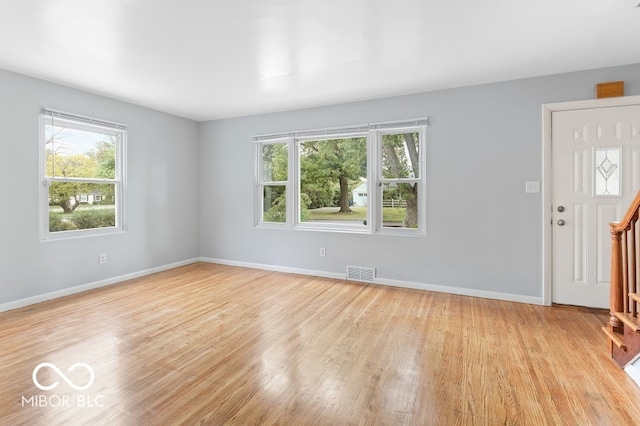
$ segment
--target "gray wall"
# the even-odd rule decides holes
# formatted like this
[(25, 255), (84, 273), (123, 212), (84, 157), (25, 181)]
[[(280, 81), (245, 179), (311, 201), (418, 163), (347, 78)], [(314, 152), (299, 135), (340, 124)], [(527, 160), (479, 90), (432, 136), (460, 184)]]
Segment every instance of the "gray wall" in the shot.
[[(639, 64), (628, 66), (513, 81), (326, 107), (202, 123), (200, 127), (200, 256), (211, 258), (344, 274), (346, 265), (375, 267), (380, 278), (542, 298), (542, 194), (524, 194), (525, 180), (542, 180), (541, 104), (593, 98), (595, 83), (624, 79), (627, 95), (640, 94), (640, 68)], [(255, 134), (328, 127), (421, 117), (430, 117), (430, 126), (427, 130), (427, 237), (423, 238), (262, 229), (253, 227), (254, 148), (250, 138)], [(319, 258), (319, 247), (326, 247), (327, 257)]]
[[(0, 209), (0, 304), (94, 282), (198, 257), (199, 225), (198, 221), (197, 158), (198, 124), (192, 121), (5, 71), (0, 71), (0, 109), (1, 131), (0, 179), (2, 190)], [(128, 124), (128, 232), (116, 235), (41, 242), (39, 234), (39, 167), (38, 162), (39, 114), (43, 106), (56, 109)], [(99, 266), (98, 253), (108, 253), (108, 264)]]
[[(640, 64), (631, 66), (492, 84), (342, 105), (202, 123), (195, 122), (77, 90), (0, 70), (0, 118), (2, 123), (0, 169), (2, 192), (0, 211), (0, 305), (203, 256), (218, 259), (344, 274), (346, 264), (376, 267), (380, 278), (537, 297), (541, 297), (541, 194), (524, 194), (525, 180), (541, 180), (541, 103), (593, 98), (594, 83), (625, 79), (627, 94), (640, 94)], [(250, 137), (255, 134), (411, 118), (428, 115), (431, 125), (427, 131), (427, 237), (421, 238), (258, 229), (253, 227), (254, 148)], [(128, 232), (116, 235), (44, 242), (39, 240), (38, 115), (44, 106), (128, 124)], [(108, 253), (109, 263), (98, 265), (98, 253)], [(327, 247), (327, 257), (319, 258), (318, 247)]]

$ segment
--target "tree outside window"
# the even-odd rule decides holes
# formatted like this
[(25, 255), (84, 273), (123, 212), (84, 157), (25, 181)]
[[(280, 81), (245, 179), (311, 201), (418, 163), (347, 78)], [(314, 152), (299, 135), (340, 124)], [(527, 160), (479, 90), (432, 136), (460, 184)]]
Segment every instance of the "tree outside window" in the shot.
[(60, 234), (73, 235), (72, 231), (84, 231), (111, 228), (122, 229), (122, 161), (125, 130), (100, 126), (85, 122), (83, 119), (74, 120), (68, 117), (61, 118), (56, 116), (44, 114), (42, 118), (43, 128), (43, 184), (45, 191), (48, 225), (45, 231), (45, 238)]
[(367, 233), (371, 232), (402, 235), (424, 235), (425, 200), (424, 193), (424, 133), (427, 122), (426, 118), (406, 121), (383, 123), (348, 128), (308, 131), (253, 137), (257, 144), (258, 205), (257, 224), (296, 229)]
[(383, 134), (381, 143), (382, 159), (382, 199), (383, 227), (417, 228), (419, 224), (418, 202), (420, 177), (419, 144), (419, 132), (410, 132), (412, 133)]
[(299, 142), (300, 201), (301, 222), (330, 223), (340, 223), (356, 225), (362, 225), (367, 217), (367, 205), (354, 205), (353, 192), (367, 178), (367, 141), (366, 137), (346, 138), (322, 140), (312, 140)]

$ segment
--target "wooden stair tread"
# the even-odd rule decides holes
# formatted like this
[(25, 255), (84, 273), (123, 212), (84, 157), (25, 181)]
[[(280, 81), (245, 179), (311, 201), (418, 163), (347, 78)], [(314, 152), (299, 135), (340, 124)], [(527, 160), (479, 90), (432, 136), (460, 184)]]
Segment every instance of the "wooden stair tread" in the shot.
[(634, 332), (639, 332), (640, 330), (640, 325), (634, 317), (629, 314), (621, 312), (614, 312), (613, 314), (627, 326), (631, 328)]
[(607, 327), (601, 327), (602, 330), (607, 336), (611, 341), (613, 343), (618, 347), (625, 351), (627, 350), (626, 345), (624, 345), (622, 338), (622, 336), (617, 333), (616, 333)]
[(640, 303), (640, 294), (636, 293), (630, 293), (628, 294), (630, 298), (639, 303)]

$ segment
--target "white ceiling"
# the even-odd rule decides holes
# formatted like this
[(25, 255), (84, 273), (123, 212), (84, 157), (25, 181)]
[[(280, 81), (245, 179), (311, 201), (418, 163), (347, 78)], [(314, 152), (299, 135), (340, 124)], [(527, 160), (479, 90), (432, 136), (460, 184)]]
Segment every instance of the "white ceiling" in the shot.
[(0, 67), (200, 121), (315, 106), (616, 65), (640, 63), (640, 9), (634, 0), (211, 0), (0, 0)]

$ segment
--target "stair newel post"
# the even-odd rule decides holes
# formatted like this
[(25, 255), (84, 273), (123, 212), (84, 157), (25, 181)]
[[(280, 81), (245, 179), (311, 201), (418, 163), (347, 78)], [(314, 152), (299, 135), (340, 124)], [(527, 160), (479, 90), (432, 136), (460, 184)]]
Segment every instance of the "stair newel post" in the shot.
[(623, 333), (623, 324), (614, 314), (614, 312), (624, 312), (623, 299), (622, 276), (623, 278), (622, 251), (622, 231), (615, 230), (615, 224), (610, 224), (612, 239), (611, 264), (610, 306), (610, 317), (609, 324), (612, 330), (619, 333)]
[(637, 266), (636, 262), (637, 256), (636, 249), (637, 245), (636, 236), (636, 227), (637, 217), (634, 217), (634, 219), (630, 224), (630, 228), (628, 232), (629, 246), (627, 259), (628, 277), (628, 284), (623, 294), (624, 295), (626, 312), (631, 312), (634, 318), (636, 315), (636, 305), (634, 301), (629, 298), (629, 293), (637, 293)]

